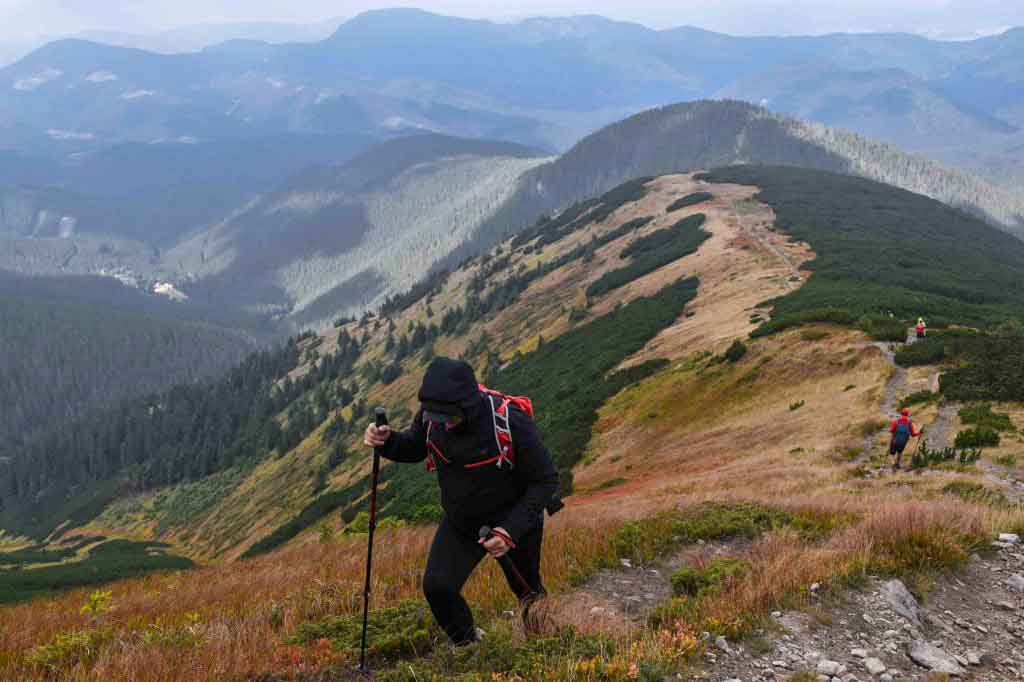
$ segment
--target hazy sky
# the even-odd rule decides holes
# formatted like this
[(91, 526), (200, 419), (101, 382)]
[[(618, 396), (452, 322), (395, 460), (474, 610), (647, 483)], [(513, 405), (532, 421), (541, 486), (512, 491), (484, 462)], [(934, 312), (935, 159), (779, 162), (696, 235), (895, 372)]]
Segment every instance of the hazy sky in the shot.
[(0, 0), (0, 38), (10, 39), (70, 33), (86, 29), (103, 29), (143, 32), (197, 23), (249, 21), (311, 22), (338, 17), (346, 17), (370, 8), (412, 6), (458, 16), (511, 20), (527, 16), (595, 13), (657, 27), (687, 24), (735, 34), (809, 34), (850, 31), (905, 31), (946, 38), (960, 38), (997, 32), (1011, 26), (1024, 25), (1024, 0), (589, 0), (521, 0), (512, 3), (495, 0), (422, 0), (418, 2), (353, 0), (130, 0)]

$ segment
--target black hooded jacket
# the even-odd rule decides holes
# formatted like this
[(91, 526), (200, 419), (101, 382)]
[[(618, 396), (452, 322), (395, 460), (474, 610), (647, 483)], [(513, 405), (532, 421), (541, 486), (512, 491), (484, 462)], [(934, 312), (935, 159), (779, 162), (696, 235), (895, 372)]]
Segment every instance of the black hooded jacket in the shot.
[[(468, 364), (439, 357), (428, 368), (419, 396), (421, 401), (446, 402), (460, 405), (466, 416), (464, 423), (450, 430), (436, 424), (430, 428), (430, 438), (448, 461), (435, 457), (443, 510), (448, 520), (461, 533), (474, 537), (482, 525), (504, 528), (515, 542), (541, 523), (543, 511), (558, 490), (558, 473), (532, 419), (517, 408), (510, 406), (510, 427), (515, 455), (514, 467), (499, 467), (494, 463), (467, 468), (466, 465), (494, 458), (498, 451), (489, 397), (480, 391)], [(408, 430), (393, 433), (381, 452), (384, 457), (396, 462), (417, 463), (427, 459), (427, 427), (420, 409)]]

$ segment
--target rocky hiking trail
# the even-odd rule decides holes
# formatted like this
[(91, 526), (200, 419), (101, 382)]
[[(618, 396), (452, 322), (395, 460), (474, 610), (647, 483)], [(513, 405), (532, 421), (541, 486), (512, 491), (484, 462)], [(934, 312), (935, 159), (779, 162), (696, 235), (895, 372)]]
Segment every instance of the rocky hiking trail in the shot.
[[(734, 642), (704, 634), (710, 648), (699, 670), (673, 678), (719, 682), (783, 682), (800, 673), (824, 682), (856, 682), (902, 680), (937, 682), (951, 677), (982, 682), (1024, 679), (1024, 550), (1017, 535), (1002, 534), (985, 558), (974, 554), (962, 572), (938, 580), (923, 601), (915, 597), (900, 580), (871, 577), (862, 589), (839, 595), (825, 593), (818, 584), (810, 586), (810, 609), (771, 613), (772, 624), (751, 640)], [(601, 572), (574, 597), (593, 627), (604, 630), (639, 628), (653, 609), (673, 596), (669, 577), (678, 567), (703, 565), (715, 558), (741, 558), (749, 542), (741, 540), (730, 542), (699, 542), (654, 566), (635, 566), (625, 559), (618, 568)]]
[(810, 611), (774, 612), (772, 618), (777, 627), (763, 633), (769, 644), (758, 646), (756, 654), (748, 644), (718, 641), (717, 652), (708, 655), (708, 668), (690, 678), (727, 682), (782, 681), (800, 672), (810, 672), (819, 679), (834, 682), (878, 680), (941, 680), (948, 676), (967, 680), (994, 681), (1024, 679), (1024, 551), (1016, 535), (1004, 535), (993, 544), (996, 551), (991, 558), (972, 557), (963, 572), (940, 580), (921, 603), (899, 580), (872, 579), (865, 589), (842, 596), (834, 605), (812, 585), (812, 598), (819, 606)]

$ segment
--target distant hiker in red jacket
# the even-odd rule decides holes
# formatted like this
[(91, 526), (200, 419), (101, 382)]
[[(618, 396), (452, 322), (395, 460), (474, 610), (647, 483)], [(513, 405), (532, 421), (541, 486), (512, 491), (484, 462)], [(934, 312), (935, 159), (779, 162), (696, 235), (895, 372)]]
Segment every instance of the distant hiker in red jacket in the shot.
[(916, 335), (917, 339), (922, 339), (926, 338), (927, 326), (923, 318), (919, 318), (916, 328)]
[(894, 468), (899, 469), (901, 465), (901, 457), (911, 437), (918, 437), (921, 435), (913, 423), (910, 418), (910, 409), (903, 409), (901, 415), (893, 421), (890, 430), (892, 437), (889, 454), (896, 456)]

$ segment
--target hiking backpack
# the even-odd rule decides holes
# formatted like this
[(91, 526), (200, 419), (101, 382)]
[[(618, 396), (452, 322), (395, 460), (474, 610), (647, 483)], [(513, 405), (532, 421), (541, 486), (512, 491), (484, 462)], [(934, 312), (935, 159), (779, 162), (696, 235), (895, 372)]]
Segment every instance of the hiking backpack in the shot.
[(897, 426), (893, 438), (894, 443), (899, 446), (904, 446), (908, 443), (911, 436), (911, 423), (909, 419), (900, 418), (897, 422)]
[[(509, 396), (479, 384), (479, 390), (486, 397), (490, 406), (495, 439), (498, 455), (482, 461), (465, 464), (463, 468), (472, 469), (495, 463), (498, 469), (515, 468), (515, 453), (511, 430), (509, 407), (514, 406), (532, 418), (534, 414), (532, 402), (529, 397)], [(433, 472), (436, 468), (435, 456), (447, 465), (451, 463), (431, 439), (431, 431), (434, 424), (428, 423), (426, 441), (427, 451), (426, 468), (428, 472)]]

